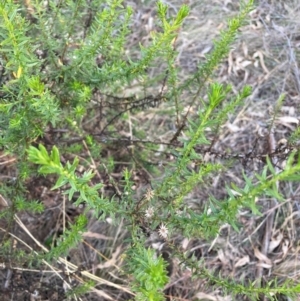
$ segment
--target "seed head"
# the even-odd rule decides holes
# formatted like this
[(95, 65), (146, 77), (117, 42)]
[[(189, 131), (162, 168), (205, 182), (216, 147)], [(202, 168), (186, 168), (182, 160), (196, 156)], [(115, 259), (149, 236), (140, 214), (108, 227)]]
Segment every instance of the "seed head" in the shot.
[(148, 188), (145, 194), (145, 198), (148, 202), (149, 201), (153, 198), (154, 194), (154, 191), (149, 188)]
[(150, 219), (153, 217), (154, 213), (154, 208), (152, 207), (150, 207), (146, 209), (145, 214), (145, 218)]
[(158, 231), (159, 236), (164, 239), (167, 239), (169, 231), (168, 230), (165, 224), (162, 223)]

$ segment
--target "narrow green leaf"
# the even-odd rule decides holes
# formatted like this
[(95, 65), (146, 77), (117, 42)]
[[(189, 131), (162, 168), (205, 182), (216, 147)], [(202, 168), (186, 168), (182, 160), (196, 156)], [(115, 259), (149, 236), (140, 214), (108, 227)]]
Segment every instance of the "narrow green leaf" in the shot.
[(55, 164), (59, 166), (61, 164), (60, 161), (60, 157), (58, 148), (55, 146), (53, 146), (51, 153), (51, 159)]
[(58, 189), (59, 188), (68, 183), (68, 179), (65, 177), (66, 176), (62, 174), (58, 179), (55, 184), (52, 188), (52, 190)]

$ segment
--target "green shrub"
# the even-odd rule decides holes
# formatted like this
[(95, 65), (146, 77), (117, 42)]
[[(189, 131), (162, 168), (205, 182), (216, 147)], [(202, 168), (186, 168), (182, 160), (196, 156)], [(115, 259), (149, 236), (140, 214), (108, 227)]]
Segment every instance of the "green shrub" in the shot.
[[(155, 231), (171, 245), (171, 239), (173, 232), (188, 237), (214, 237), (225, 222), (238, 229), (236, 216), (240, 207), (249, 207), (255, 215), (260, 213), (255, 202), (257, 197), (265, 195), (283, 199), (276, 182), (299, 180), (300, 163), (298, 154), (291, 152), (284, 171), (277, 173), (271, 161), (268, 157), (263, 172), (252, 177), (244, 175), (244, 188), (230, 183), (227, 187), (228, 196), (221, 200), (211, 196), (204, 211), (191, 210), (185, 201), (185, 197), (198, 185), (204, 185), (207, 180), (218, 173), (227, 170), (228, 166), (203, 160), (205, 153), (196, 152), (194, 148), (212, 144), (206, 130), (216, 134), (221, 126), (252, 92), (247, 85), (234, 97), (230, 87), (216, 83), (208, 84), (221, 61), (228, 55), (230, 47), (253, 5), (251, 0), (241, 6), (240, 14), (228, 22), (228, 26), (214, 44), (214, 50), (191, 76), (181, 80), (175, 61), (177, 55), (174, 42), (189, 10), (188, 6), (183, 5), (176, 16), (168, 18), (167, 7), (161, 2), (157, 2), (157, 18), (159, 23), (149, 46), (140, 46), (138, 57), (133, 57), (125, 51), (131, 30), (132, 10), (129, 6), (123, 7), (122, 0), (100, 1), (50, 1), (46, 4), (42, 1), (34, 1), (26, 7), (21, 7), (13, 1), (3, 1), (0, 5), (0, 61), (2, 69), (1, 92), (0, 144), (2, 151), (15, 157), (16, 176), (13, 185), (4, 182), (1, 186), (1, 193), (12, 201), (10, 208), (0, 213), (2, 219), (12, 219), (16, 213), (23, 209), (41, 212), (42, 206), (38, 201), (30, 202), (26, 199), (25, 182), (39, 174), (57, 179), (53, 190), (61, 189), (70, 201), (76, 196), (75, 205), (86, 204), (86, 211), (63, 234), (49, 251), (38, 252), (40, 260), (50, 262), (67, 254), (69, 249), (77, 245), (86, 226), (86, 214), (90, 211), (99, 219), (112, 218), (114, 222), (125, 221), (131, 236), (124, 267), (137, 300), (164, 300), (163, 289), (168, 281), (166, 262), (151, 249), (145, 247), (146, 236), (143, 227)], [(140, 128), (132, 128), (141, 139), (140, 144), (132, 145), (133, 141), (118, 134), (120, 130), (120, 120), (127, 121), (129, 114), (164, 104), (175, 107), (174, 111), (180, 123), (169, 147), (176, 159), (173, 163), (163, 162), (163, 180), (152, 180), (152, 188), (138, 200), (132, 187), (132, 166), (139, 166), (151, 172), (161, 173), (152, 163), (153, 153), (158, 151), (156, 143), (148, 143), (148, 148), (142, 149), (140, 145), (147, 135)], [(184, 264), (192, 269), (194, 278), (205, 277), (233, 294), (244, 294), (256, 300), (261, 292), (271, 298), (276, 293), (292, 294), (300, 290), (292, 285), (258, 287), (251, 283), (247, 286), (217, 277), (203, 269), (199, 269), (199, 262), (173, 247), (173, 252)], [(100, 172), (107, 173), (112, 185), (117, 188), (114, 196), (110, 197), (102, 193), (103, 183), (94, 184), (93, 177)], [(188, 118), (188, 114), (180, 116), (181, 106), (180, 99), (187, 96), (191, 104), (200, 103), (197, 118)], [(83, 152), (89, 153), (85, 168), (93, 166), (82, 174), (78, 173), (79, 159), (63, 160), (72, 152), (79, 156)], [(130, 167), (123, 170), (122, 184), (116, 183), (110, 175), (118, 165), (118, 160), (126, 160)], [(97, 113), (97, 108), (102, 108), (101, 124), (97, 125), (97, 135), (86, 129), (85, 120), (91, 120)], [(119, 138), (131, 151), (126, 154), (107, 155)], [(135, 82), (139, 84), (140, 92), (124, 97), (125, 90)], [(161, 65), (160, 73), (152, 79), (146, 70)], [(47, 144), (47, 133), (61, 133), (57, 140)], [(59, 140), (73, 141), (72, 136), (76, 142), (64, 146)], [(102, 159), (102, 165), (96, 168), (95, 159)], [(198, 169), (189, 169), (190, 163), (197, 163)], [(152, 92), (156, 86), (162, 87), (157, 93)], [(185, 139), (178, 138), (182, 130), (185, 134)], [(173, 143), (181, 139), (181, 145)]]

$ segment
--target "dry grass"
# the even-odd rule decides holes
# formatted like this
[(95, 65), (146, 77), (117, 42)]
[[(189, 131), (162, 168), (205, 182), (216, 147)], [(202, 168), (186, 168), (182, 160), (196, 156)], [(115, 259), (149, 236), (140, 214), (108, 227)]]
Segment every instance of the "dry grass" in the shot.
[[(298, 123), (300, 94), (300, 72), (299, 68), (300, 46), (300, 6), (297, 0), (285, 1), (259, 1), (255, 10), (251, 13), (249, 23), (244, 26), (228, 57), (216, 72), (216, 78), (219, 82), (232, 84), (236, 93), (245, 83), (252, 86), (254, 92), (237, 114), (231, 117), (221, 130), (213, 148), (214, 154), (208, 160), (228, 161), (224, 153), (229, 154), (234, 163), (226, 172), (211, 180), (210, 187), (200, 187), (187, 197), (187, 202), (199, 208), (203, 207), (211, 190), (218, 199), (225, 196), (225, 183), (234, 182), (241, 185), (242, 169), (249, 175), (261, 170), (263, 164), (259, 156), (268, 152), (268, 136), (272, 130), (276, 144), (283, 139), (287, 139)], [(254, 216), (249, 210), (240, 210), (238, 218), (241, 228), (239, 233), (227, 225), (223, 225), (218, 236), (210, 242), (199, 238), (190, 241), (181, 237), (176, 237), (177, 244), (184, 250), (188, 250), (200, 259), (208, 269), (222, 276), (240, 281), (255, 280), (259, 274), (267, 281), (279, 277), (279, 283), (285, 279), (291, 279), (298, 283), (299, 265), (298, 247), (299, 231), (299, 184), (295, 183), (286, 185), (279, 183), (280, 187), (287, 197), (285, 202), (277, 204), (268, 199), (256, 200), (261, 209), (261, 216)], [(100, 223), (91, 217), (83, 240), (77, 249), (71, 250), (68, 260), (68, 269), (75, 272), (61, 278), (62, 265), (55, 262), (51, 268), (45, 265), (44, 270), (39, 271), (29, 267), (23, 268), (22, 261), (3, 259), (5, 265), (0, 273), (0, 286), (14, 289), (14, 300), (65, 300), (61, 297), (69, 285), (73, 287), (87, 279), (92, 279), (98, 284), (97, 289), (77, 300), (128, 300), (132, 297), (122, 271), (122, 255), (126, 247), (123, 240), (128, 236), (124, 225), (112, 226), (109, 221)], [(225, 20), (238, 12), (239, 6), (237, 0), (195, 1), (190, 0), (191, 11), (176, 43), (178, 54), (177, 64), (181, 67), (180, 75), (182, 80), (195, 71), (199, 62), (205, 61), (205, 55), (213, 49), (212, 41), (226, 25)], [(5, 229), (7, 235), (16, 235), (14, 248), (40, 250), (39, 246), (28, 235), (26, 228), (38, 242), (45, 242), (45, 238), (57, 235), (80, 211), (49, 189), (53, 183), (38, 178), (27, 186), (31, 198), (42, 198), (47, 210), (41, 216), (20, 215), (24, 228), (17, 224)], [(172, 263), (172, 275), (165, 291), (168, 300), (233, 300), (232, 296), (223, 294), (221, 288), (209, 285), (206, 280), (192, 281), (190, 272), (180, 268), (177, 258), (169, 259), (167, 249), (164, 256)], [(121, 125), (125, 135), (135, 138), (132, 128), (137, 127), (148, 134), (145, 140), (166, 141), (174, 135), (176, 118), (173, 107), (167, 104), (130, 116), (127, 123)], [(127, 50), (133, 52), (138, 43), (148, 44), (150, 31), (155, 28), (155, 4), (151, 1), (127, 1), (134, 9), (134, 33)], [(136, 189), (139, 194), (146, 189), (148, 181), (153, 177), (146, 170), (138, 170), (136, 176)], [(0, 168), (2, 177), (14, 177), (14, 170), (10, 167), (14, 159), (2, 155)], [(170, 4), (170, 13), (176, 13), (182, 3), (173, 0), (165, 3)], [(235, 155), (244, 155), (252, 153), (255, 159), (238, 160)], [(283, 106), (276, 110), (277, 101), (281, 94), (285, 94)], [(129, 95), (141, 90), (133, 86), (125, 92)], [(8, 291), (0, 300), (11, 300), (11, 295)], [(195, 104), (190, 116), (197, 111), (199, 104)], [(120, 175), (118, 170), (114, 174), (116, 181)], [(263, 245), (267, 233), (271, 238)], [(155, 75), (159, 67), (149, 71)], [(104, 174), (99, 179), (108, 182)], [(7, 201), (1, 201), (0, 208), (4, 206)], [(115, 150), (107, 150), (111, 155)], [(79, 273), (76, 267), (85, 272)], [(182, 101), (183, 108), (187, 105)]]

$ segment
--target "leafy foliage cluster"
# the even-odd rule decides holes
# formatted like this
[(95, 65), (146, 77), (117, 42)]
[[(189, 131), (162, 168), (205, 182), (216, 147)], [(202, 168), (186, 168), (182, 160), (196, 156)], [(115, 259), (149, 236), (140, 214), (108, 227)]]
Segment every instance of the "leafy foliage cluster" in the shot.
[[(188, 6), (183, 5), (175, 17), (168, 17), (168, 7), (161, 2), (157, 3), (158, 30), (152, 33), (152, 40), (149, 46), (140, 46), (139, 58), (132, 59), (126, 50), (126, 43), (131, 32), (132, 8), (123, 6), (122, 0), (72, 1), (28, 1), (24, 7), (9, 0), (0, 3), (0, 62), (1, 66), (0, 107), (0, 147), (3, 152), (16, 158), (16, 176), (13, 190), (8, 182), (1, 185), (1, 193), (13, 203), (10, 207), (0, 213), (2, 219), (13, 219), (15, 214), (24, 209), (40, 213), (42, 209), (40, 202), (27, 202), (24, 186), (27, 180), (39, 174), (46, 176), (55, 175), (57, 180), (52, 189), (59, 190), (71, 200), (76, 196), (75, 205), (86, 204), (86, 211), (61, 237), (45, 258), (50, 261), (64, 255), (77, 244), (86, 226), (86, 214), (89, 210), (99, 219), (112, 218), (114, 222), (125, 221), (131, 234), (131, 245), (127, 253), (125, 269), (131, 277), (131, 285), (137, 300), (164, 300), (163, 289), (168, 281), (166, 262), (151, 249), (145, 247), (146, 236), (142, 230), (145, 226), (152, 231), (160, 227), (160, 234), (167, 240), (176, 232), (188, 237), (199, 236), (211, 237), (217, 234), (221, 225), (227, 222), (237, 229), (236, 218), (239, 208), (248, 206), (253, 213), (260, 214), (255, 201), (258, 196), (265, 195), (283, 199), (276, 182), (299, 180), (300, 159), (295, 152), (291, 153), (284, 170), (279, 173), (275, 170), (271, 159), (267, 158), (264, 171), (253, 178), (244, 175), (245, 186), (241, 188), (233, 184), (227, 186), (228, 197), (220, 200), (211, 196), (204, 211), (193, 210), (186, 205), (185, 198), (193, 189), (228, 167), (212, 162), (206, 162), (203, 154), (196, 152), (196, 147), (209, 146), (211, 142), (207, 135), (207, 129), (216, 134), (220, 127), (251, 93), (251, 89), (246, 85), (237, 95), (232, 96), (231, 87), (215, 83), (206, 85), (216, 67), (229, 52), (230, 47), (253, 5), (252, 0), (241, 5), (241, 14), (229, 21), (227, 30), (223, 31), (212, 52), (194, 74), (183, 80), (178, 77), (175, 43), (183, 22), (189, 11)], [(174, 163), (165, 164), (163, 181), (153, 181), (151, 191), (139, 200), (134, 196), (132, 174), (135, 165), (144, 164), (150, 171), (151, 152), (140, 152), (138, 160), (130, 161), (132, 168), (124, 168), (122, 184), (120, 188), (109, 174), (116, 166), (115, 158), (105, 156), (103, 149), (111, 147), (118, 140), (127, 146), (134, 142), (119, 136), (118, 120), (127, 118), (128, 111), (161, 103), (175, 106), (178, 130), (171, 141), (176, 142), (186, 124), (184, 139), (171, 149), (176, 159)], [(199, 271), (199, 263), (179, 252), (174, 245), (173, 252), (194, 272), (193, 277), (208, 277), (213, 282), (234, 294), (245, 294), (256, 300), (261, 292), (271, 297), (277, 292), (288, 294), (294, 293), (299, 289), (287, 283), (284, 288), (267, 286), (259, 289), (252, 284), (246, 286), (221, 279), (204, 270)], [(76, 156), (72, 163), (61, 158), (66, 155), (83, 151), (88, 153), (91, 168), (82, 174), (78, 173), (79, 160)], [(185, 92), (191, 104), (200, 103), (197, 118), (187, 120), (188, 114), (181, 116), (182, 106), (181, 100)], [(101, 192), (105, 183), (95, 183), (95, 175), (101, 171), (107, 172), (112, 185), (116, 188), (114, 196), (110, 197)], [(119, 96), (135, 81), (139, 83), (143, 91), (150, 91), (154, 85), (162, 87), (158, 95), (138, 93), (128, 97)], [(97, 109), (100, 109), (101, 123), (92, 129), (84, 127), (84, 121), (96, 115)], [(146, 70), (158, 64), (165, 68), (164, 72), (152, 80)], [(104, 162), (100, 167), (94, 166), (94, 159), (99, 158)], [(47, 134), (52, 134), (54, 138), (47, 144)], [(188, 167), (193, 163), (197, 163), (199, 168), (193, 169)], [(61, 144), (60, 140), (71, 141), (68, 146)], [(157, 150), (157, 144), (149, 144), (153, 151)], [(200, 95), (206, 91), (207, 99)], [(70, 139), (75, 136), (75, 143)]]

